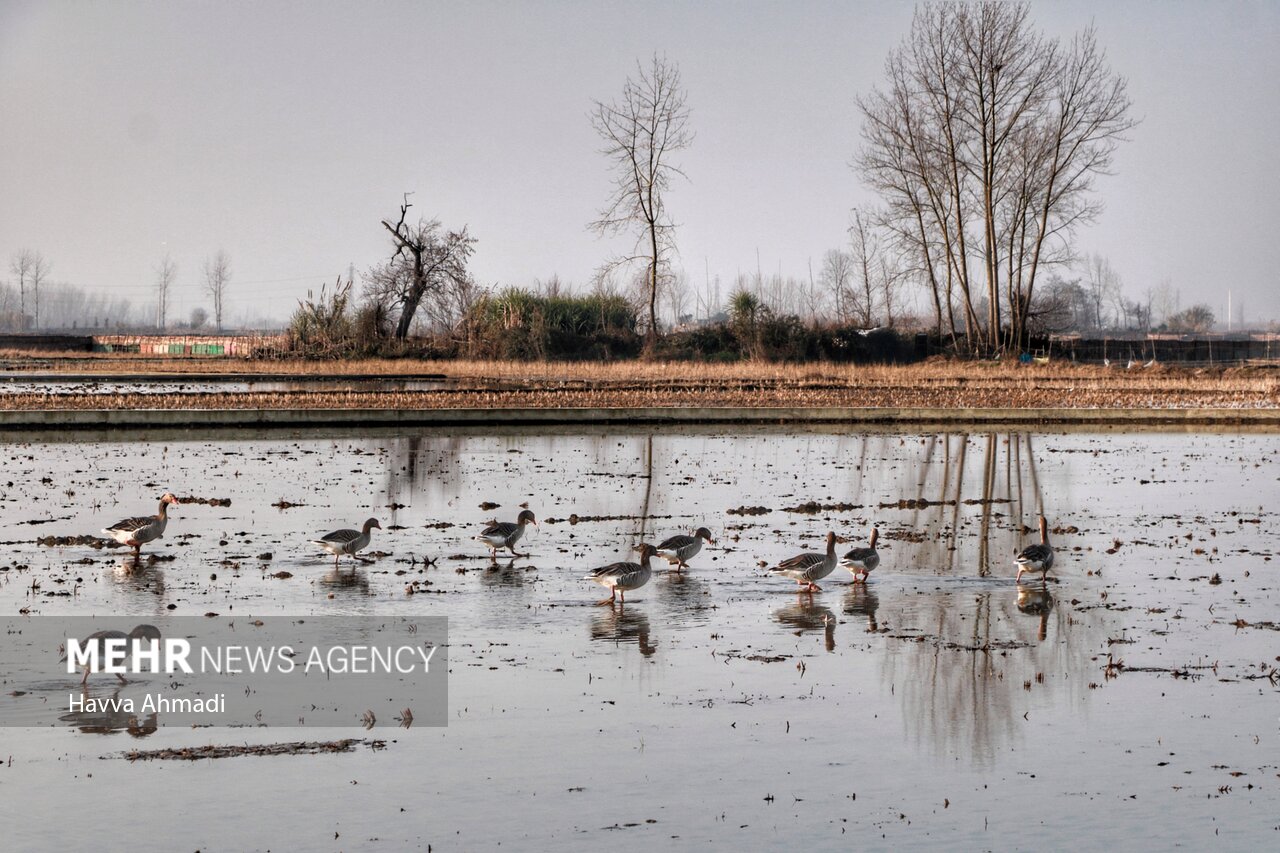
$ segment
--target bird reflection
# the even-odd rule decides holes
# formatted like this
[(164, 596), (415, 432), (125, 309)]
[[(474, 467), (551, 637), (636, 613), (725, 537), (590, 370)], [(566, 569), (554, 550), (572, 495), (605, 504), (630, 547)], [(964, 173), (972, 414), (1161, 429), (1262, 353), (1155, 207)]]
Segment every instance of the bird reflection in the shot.
[(368, 595), (370, 591), (370, 585), (367, 572), (355, 567), (348, 569), (331, 569), (321, 576), (319, 585), (335, 593), (339, 592), (350, 595)]
[(812, 596), (802, 596), (794, 603), (780, 608), (774, 611), (773, 616), (778, 623), (793, 630), (797, 636), (809, 632), (823, 631), (825, 647), (828, 652), (834, 651), (835, 646), (834, 637), (837, 617), (828, 607), (814, 602)]
[(594, 615), (590, 623), (591, 640), (607, 640), (622, 643), (635, 642), (644, 657), (652, 656), (656, 650), (656, 644), (651, 641), (651, 631), (649, 617), (640, 610), (606, 602), (610, 608)]
[(1039, 617), (1038, 640), (1045, 641), (1047, 634), (1048, 618), (1055, 602), (1046, 584), (1042, 583), (1030, 585), (1017, 584), (1017, 608), (1021, 613)]
[(481, 574), (482, 584), (486, 586), (507, 587), (524, 587), (526, 571), (514, 567), (516, 557), (503, 561), (492, 560)]
[(707, 582), (682, 572), (664, 572), (657, 585), (657, 592), (660, 600), (676, 609), (705, 607), (708, 603), (708, 595), (711, 587)]
[(106, 704), (108, 708), (101, 710), (71, 712), (60, 716), (59, 720), (78, 728), (85, 733), (108, 734), (124, 730), (133, 737), (145, 737), (155, 732), (158, 727), (158, 716), (154, 711), (141, 717), (135, 712), (112, 709), (124, 703), (120, 698), (121, 687), (109, 694), (103, 693), (95, 694), (90, 691), (82, 691), (81, 699), (94, 698), (98, 704)]
[(122, 557), (112, 564), (109, 573), (109, 579), (115, 586), (133, 591), (144, 592), (155, 595), (163, 595), (166, 590), (164, 570), (145, 559), (138, 561), (130, 554)]
[(861, 617), (865, 617), (867, 626), (866, 630), (870, 633), (878, 632), (879, 628), (876, 614), (880, 604), (878, 596), (873, 587), (863, 583), (856, 583), (849, 586), (843, 598), (843, 612), (847, 615)]

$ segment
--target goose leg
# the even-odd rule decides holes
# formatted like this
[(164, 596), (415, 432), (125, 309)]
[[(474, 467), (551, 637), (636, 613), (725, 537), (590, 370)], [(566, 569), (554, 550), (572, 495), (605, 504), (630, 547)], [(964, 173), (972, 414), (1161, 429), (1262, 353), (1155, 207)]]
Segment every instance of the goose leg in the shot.
[(117, 678), (121, 684), (128, 684), (127, 680), (121, 673), (116, 673)]
[(1015, 583), (1018, 583), (1025, 570), (1023, 567), (1020, 567), (1018, 571), (1015, 579)]

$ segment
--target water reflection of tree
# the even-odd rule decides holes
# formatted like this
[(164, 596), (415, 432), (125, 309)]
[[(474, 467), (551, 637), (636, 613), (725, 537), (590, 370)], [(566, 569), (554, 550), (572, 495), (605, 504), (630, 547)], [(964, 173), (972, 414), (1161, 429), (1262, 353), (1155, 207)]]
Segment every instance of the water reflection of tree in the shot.
[[(1031, 434), (1014, 432), (1004, 436), (992, 432), (973, 437), (969, 433), (929, 435), (913, 472), (915, 506), (906, 525), (913, 531), (941, 533), (920, 543), (917, 555), (921, 564), (947, 574), (959, 567), (981, 577), (1001, 574), (1022, 544), (1023, 527), (1033, 528), (1045, 504), (1036, 467)], [(976, 549), (963, 546), (960, 539), (967, 520), (963, 513), (967, 501), (976, 502), (979, 516), (973, 520), (978, 528)], [(963, 561), (976, 550), (976, 562), (972, 564)], [(969, 451), (975, 443), (982, 451), (977, 457)]]
[[(919, 565), (939, 578), (935, 589), (927, 583), (879, 608), (880, 621), (891, 626), (881, 676), (901, 699), (906, 729), (944, 755), (968, 754), (978, 764), (989, 764), (1008, 740), (1022, 737), (1028, 690), (1065, 693), (1064, 700), (1078, 702), (1087, 696), (1092, 654), (1107, 637), (1107, 611), (1068, 614), (1056, 608), (1048, 586), (998, 586), (980, 579), (1011, 575), (1013, 552), (1023, 544), (1023, 531), (1045, 507), (1042, 485), (1036, 468), (1032, 435), (1017, 432), (1002, 437), (992, 432), (977, 436), (943, 434), (923, 442), (915, 495), (930, 502), (913, 512), (909, 527), (925, 536), (915, 552)], [(977, 501), (976, 516), (967, 518), (978, 542), (962, 539), (964, 501)], [(1047, 510), (1051, 517), (1070, 518), (1076, 511), (1061, 498)], [(976, 564), (965, 562), (973, 554)]]

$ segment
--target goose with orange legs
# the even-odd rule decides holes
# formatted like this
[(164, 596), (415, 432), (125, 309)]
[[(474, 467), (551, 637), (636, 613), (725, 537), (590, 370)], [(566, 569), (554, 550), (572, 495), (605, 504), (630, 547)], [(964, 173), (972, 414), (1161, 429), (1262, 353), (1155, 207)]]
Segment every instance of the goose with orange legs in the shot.
[(876, 549), (876, 545), (878, 538), (878, 529), (873, 527), (869, 540), (869, 547), (852, 549), (845, 554), (841, 561), (841, 565), (850, 571), (855, 583), (865, 583), (869, 573), (879, 565), (880, 558)]
[(611, 598), (598, 603), (602, 604), (611, 603), (619, 597), (625, 605), (625, 592), (634, 590), (643, 586), (650, 580), (652, 573), (650, 561), (657, 551), (652, 544), (641, 543), (634, 548), (640, 555), (640, 563), (622, 562), (614, 563), (594, 569), (582, 579), (597, 583), (611, 591)]
[(144, 516), (124, 519), (102, 531), (105, 535), (118, 542), (134, 549), (135, 559), (139, 557), (141, 546), (162, 536), (167, 526), (167, 505), (180, 503), (178, 498), (171, 493), (166, 493), (160, 500), (158, 514), (151, 516)]
[(828, 532), (826, 539), (827, 546), (825, 554), (806, 552), (787, 559), (770, 569), (770, 573), (790, 578), (794, 580), (803, 587), (803, 591), (812, 592), (822, 590), (815, 582), (829, 576), (837, 564), (835, 550), (836, 536), (834, 532)]
[(675, 535), (661, 542), (656, 548), (656, 555), (667, 560), (668, 564), (676, 566), (674, 571), (679, 572), (684, 568), (688, 568), (688, 560), (700, 552), (704, 541), (710, 544), (714, 544), (714, 540), (709, 530), (705, 527), (700, 527), (691, 535)]
[(375, 518), (368, 518), (364, 524), (361, 530), (347, 529), (336, 530), (312, 542), (335, 556), (335, 569), (338, 568), (340, 557), (344, 555), (350, 556), (355, 560), (367, 561), (355, 556), (361, 551), (368, 547), (371, 541), (371, 530), (375, 528), (381, 529), (380, 523)]

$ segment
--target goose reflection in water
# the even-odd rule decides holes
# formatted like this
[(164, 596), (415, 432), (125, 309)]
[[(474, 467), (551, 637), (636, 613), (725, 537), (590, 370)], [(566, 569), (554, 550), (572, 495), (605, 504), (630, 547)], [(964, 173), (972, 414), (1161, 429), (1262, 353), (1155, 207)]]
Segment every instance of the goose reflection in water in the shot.
[(1039, 617), (1038, 641), (1045, 641), (1047, 634), (1048, 617), (1055, 603), (1046, 583), (1043, 582), (1031, 585), (1017, 584), (1017, 608), (1022, 614)]
[(633, 607), (629, 609), (623, 605), (611, 604), (608, 609), (593, 616), (590, 625), (591, 639), (599, 641), (612, 641), (618, 643), (636, 643), (644, 657), (651, 657), (656, 650), (656, 644), (651, 639), (650, 619), (644, 612)]
[(850, 585), (843, 597), (843, 611), (846, 615), (865, 618), (867, 633), (874, 633), (880, 631), (876, 614), (880, 604), (879, 597), (872, 587), (864, 583), (856, 583)]
[(162, 597), (166, 591), (165, 574), (159, 563), (151, 563), (145, 558), (138, 564), (131, 554), (119, 558), (112, 565), (107, 575), (109, 580), (114, 586), (133, 592), (141, 592)]
[(793, 603), (775, 610), (772, 617), (780, 624), (791, 629), (795, 635), (799, 636), (807, 633), (821, 631), (824, 635), (824, 644), (827, 651), (832, 652), (835, 648), (834, 636), (837, 620), (835, 613), (828, 607), (814, 602), (810, 596), (803, 596)]
[(367, 572), (359, 568), (354, 567), (346, 570), (337, 568), (328, 570), (319, 580), (319, 585), (332, 592), (340, 592), (350, 595), (368, 595), (370, 591), (370, 584)]
[(526, 571), (524, 568), (516, 568), (514, 557), (504, 561), (492, 561), (480, 574), (482, 585), (496, 587), (524, 587)]
[(158, 728), (158, 716), (154, 711), (142, 716), (136, 712), (123, 709), (124, 700), (120, 696), (119, 688), (109, 694), (102, 692), (96, 694), (90, 691), (83, 691), (80, 698), (84, 700), (93, 699), (100, 710), (75, 711), (59, 716), (59, 720), (77, 728), (84, 733), (108, 734), (123, 731), (134, 737), (144, 737), (154, 733)]

